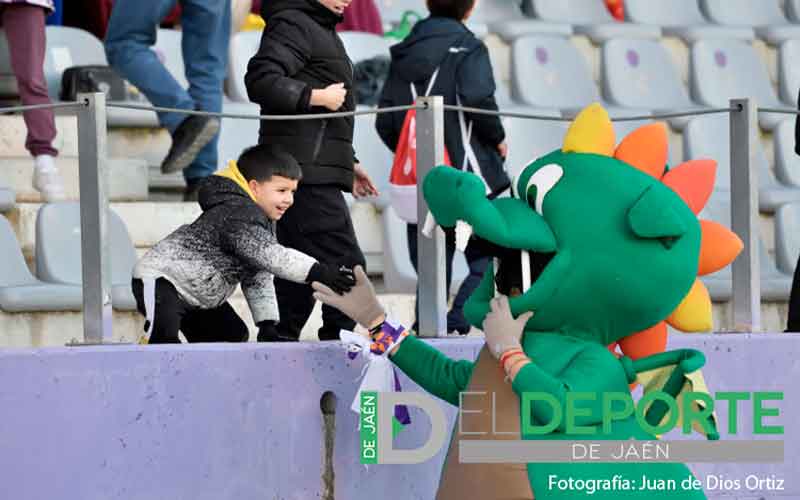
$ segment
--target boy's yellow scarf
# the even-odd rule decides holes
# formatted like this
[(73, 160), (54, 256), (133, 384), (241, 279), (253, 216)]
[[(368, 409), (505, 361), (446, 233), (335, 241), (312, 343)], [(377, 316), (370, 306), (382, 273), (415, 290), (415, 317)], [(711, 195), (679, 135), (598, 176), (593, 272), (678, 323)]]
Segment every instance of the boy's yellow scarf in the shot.
[(257, 201), (249, 186), (247, 181), (238, 168), (236, 161), (230, 160), (226, 168), (215, 173), (217, 175), (232, 180), (246, 192), (254, 202)]

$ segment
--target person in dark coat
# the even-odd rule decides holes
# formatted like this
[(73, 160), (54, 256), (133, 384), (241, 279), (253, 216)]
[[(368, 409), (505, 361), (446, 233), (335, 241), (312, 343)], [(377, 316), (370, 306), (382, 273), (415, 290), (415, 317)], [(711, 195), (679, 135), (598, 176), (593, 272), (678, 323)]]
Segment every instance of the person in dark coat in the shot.
[[(298, 114), (354, 111), (355, 107), (353, 88), (353, 66), (335, 29), (351, 0), (271, 0), (263, 3), (262, 17), (267, 21), (259, 50), (249, 63), (245, 81), (250, 100), (261, 106), (261, 114)], [(322, 261), (339, 263), (349, 268), (366, 263), (357, 241), (347, 205), (342, 192), (351, 192), (357, 197), (377, 195), (377, 190), (368, 175), (359, 165), (352, 145), (354, 117), (349, 116), (308, 120), (262, 121), (258, 143), (279, 145), (294, 156), (302, 167), (303, 179), (296, 194), (292, 210), (278, 222), (277, 239), (282, 245), (302, 251)], [(314, 306), (311, 286), (276, 278), (275, 282), (281, 318), (278, 328), (282, 338), (297, 339)], [(352, 330), (355, 323), (336, 309), (323, 306), (323, 324), (318, 333), (320, 340), (338, 340), (340, 329)]]
[[(786, 332), (800, 332), (800, 256), (799, 258), (794, 273), (789, 301), (787, 324)], [(800, 116), (797, 116), (795, 126), (795, 153), (800, 157)], [(798, 108), (800, 108), (800, 95), (798, 95)]]
[[(460, 101), (462, 106), (498, 110), (494, 95), (496, 89), (488, 49), (464, 24), (475, 6), (475, 0), (427, 0), (430, 16), (416, 24), (408, 37), (401, 43), (391, 48), (392, 61), (388, 77), (378, 107), (405, 105), (412, 103), (410, 84), (414, 85), (418, 95), (424, 95), (433, 74), (439, 68), (438, 74), (430, 94), (443, 96), (445, 104), (455, 105)], [(478, 165), (467, 161), (466, 168), (479, 174), (487, 184), (489, 197), (496, 197), (509, 189), (510, 180), (503, 166), (507, 152), (504, 129), (498, 117), (478, 114), (465, 114), (465, 120), (472, 123), (471, 145)], [(464, 303), (480, 282), (488, 264), (488, 258), (483, 256), (472, 243), (464, 250), (470, 269), (470, 274), (460, 288), (448, 317), (448, 330), (466, 334), (470, 328), (462, 311)], [(444, 119), (445, 146), (455, 167), (462, 168), (465, 153), (458, 113), (446, 112)], [(396, 151), (405, 116), (404, 111), (377, 115), (376, 128), (383, 141), (392, 151)], [(448, 290), (451, 280), (452, 261), (455, 249), (455, 236), (452, 230), (446, 232), (446, 272)], [(408, 223), (409, 258), (417, 269), (417, 225)]]

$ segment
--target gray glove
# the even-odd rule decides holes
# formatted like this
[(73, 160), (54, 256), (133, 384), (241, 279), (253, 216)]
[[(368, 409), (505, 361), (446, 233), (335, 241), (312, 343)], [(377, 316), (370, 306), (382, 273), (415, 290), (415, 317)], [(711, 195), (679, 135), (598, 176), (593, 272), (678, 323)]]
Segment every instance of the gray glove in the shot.
[(521, 345), (520, 340), (526, 323), (533, 316), (534, 312), (525, 312), (516, 319), (513, 318), (508, 301), (507, 297), (502, 295), (490, 301), (491, 310), (486, 317), (483, 324), (483, 329), (485, 336), (487, 345), (491, 353), (498, 359), (508, 350), (515, 348), (521, 349)]
[(369, 328), (385, 315), (385, 311), (378, 301), (375, 291), (372, 285), (361, 266), (355, 266), (354, 273), (356, 282), (349, 292), (340, 295), (322, 283), (313, 282), (312, 286), (315, 291), (313, 295), (315, 299), (325, 304), (336, 308), (365, 328)]

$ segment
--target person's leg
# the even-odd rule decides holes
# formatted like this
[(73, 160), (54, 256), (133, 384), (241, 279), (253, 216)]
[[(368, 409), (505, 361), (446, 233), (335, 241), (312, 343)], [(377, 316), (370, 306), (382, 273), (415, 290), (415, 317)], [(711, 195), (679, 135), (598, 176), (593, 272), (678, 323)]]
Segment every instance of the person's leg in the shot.
[[(139, 0), (115, 0), (109, 21), (105, 43), (105, 49), (109, 63), (127, 80), (141, 91), (154, 106), (194, 110), (194, 103), (190, 95), (172, 76), (151, 48), (155, 44), (158, 24), (178, 0), (154, 0), (145, 8)], [(158, 115), (160, 124), (173, 133), (186, 117), (183, 113), (160, 113)]]
[[(454, 229), (445, 230), (445, 255), (446, 285), (446, 297), (449, 297), (452, 278), (452, 267), (455, 250), (455, 233)], [(416, 272), (418, 271), (417, 234), (417, 225), (413, 224), (407, 224), (407, 233), (409, 257)], [(415, 321), (411, 328), (414, 332), (418, 330), (418, 318), (419, 314), (418, 293), (419, 291), (418, 286), (415, 298)]]
[[(11, 67), (16, 77), (21, 100), (24, 105), (49, 104), (50, 100), (43, 70), (46, 46), (45, 23), (45, 10), (38, 6), (23, 4), (11, 4), (4, 7), (0, 12), (2, 23), (9, 45)], [(23, 116), (27, 129), (26, 148), (35, 159), (35, 168), (33, 184), (47, 202), (64, 199), (64, 188), (54, 160), (58, 153), (51, 143), (57, 134), (52, 109), (38, 109), (24, 112)]]
[[(231, 25), (231, 0), (182, 0), (182, 46), (186, 77), (189, 83), (189, 93), (197, 108), (205, 111), (220, 112), (222, 108), (223, 86), (226, 71)], [(212, 140), (201, 149), (194, 161), (183, 173), (190, 184), (215, 172), (218, 167), (217, 148), (218, 132)]]
[(229, 303), (227, 302), (213, 309), (192, 309), (188, 311), (181, 321), (180, 328), (189, 343), (227, 342), (247, 342), (249, 338), (249, 331), (246, 324)]
[[(164, 278), (158, 278), (155, 283), (155, 292), (154, 309), (149, 316), (153, 318), (153, 324), (148, 343), (153, 344), (181, 343), (178, 335), (182, 319), (187, 311), (187, 307), (172, 284)], [(132, 291), (137, 304), (137, 310), (148, 319), (148, 312), (145, 305), (146, 301), (144, 295), (147, 291), (145, 291), (142, 279), (133, 278), (132, 283)], [(146, 332), (150, 326), (145, 320), (144, 331)]]
[(465, 255), (469, 268), (469, 274), (460, 287), (454, 300), (453, 305), (448, 315), (448, 330), (451, 331), (455, 330), (462, 334), (468, 333), (471, 327), (464, 316), (463, 312), (463, 308), (467, 300), (479, 285), (488, 267), (490, 258), (483, 255), (476, 251), (473, 245), (469, 244), (465, 250)]
[(800, 259), (798, 259), (798, 263), (795, 269), (793, 278), (791, 291), (789, 301), (787, 325), (786, 332), (800, 332)]

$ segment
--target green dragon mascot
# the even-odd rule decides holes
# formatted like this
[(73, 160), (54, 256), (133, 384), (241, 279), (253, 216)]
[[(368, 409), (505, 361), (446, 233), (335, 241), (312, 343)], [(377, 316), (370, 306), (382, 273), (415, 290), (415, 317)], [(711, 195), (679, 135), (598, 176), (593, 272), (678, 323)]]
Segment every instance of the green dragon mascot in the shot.
[[(712, 194), (716, 165), (712, 160), (693, 160), (668, 169), (665, 126), (657, 122), (637, 129), (616, 145), (612, 124), (604, 109), (595, 103), (582, 111), (571, 124), (562, 147), (532, 162), (514, 180), (511, 197), (488, 200), (481, 180), (476, 175), (448, 167), (435, 167), (424, 180), (423, 192), (437, 224), (448, 228), (462, 220), (471, 226), (476, 243), (495, 259), (464, 309), (471, 324), (485, 331), (486, 344), (475, 362), (453, 360), (386, 318), (362, 269), (356, 268), (357, 285), (343, 297), (315, 282), (316, 298), (343, 311), (372, 332), (372, 352), (389, 354), (393, 363), (428, 392), (461, 409), (440, 481), (437, 500), (578, 498), (588, 493), (553, 487), (553, 478), (579, 480), (629, 478), (631, 487), (594, 491), (591, 498), (706, 498), (701, 490), (641, 490), (642, 477), (680, 482), (693, 476), (684, 464), (648, 462), (473, 464), (458, 461), (458, 443), (466, 439), (529, 440), (649, 440), (658, 438), (630, 414), (604, 426), (600, 415), (620, 408), (603, 407), (603, 393), (627, 393), (636, 383), (677, 397), (684, 390), (706, 390), (699, 371), (706, 359), (696, 350), (666, 351), (666, 324), (686, 332), (711, 329), (711, 301), (698, 276), (714, 272), (729, 264), (743, 248), (740, 240), (725, 227), (696, 217)], [(562, 419), (545, 433), (535, 431), (554, 421), (555, 406), (565, 408), (571, 393), (595, 395), (573, 403), (578, 410), (573, 429)], [(701, 402), (692, 402), (699, 417), (694, 427), (711, 439), (718, 438), (712, 414), (704, 413)], [(656, 401), (646, 409), (646, 421), (654, 426), (667, 419), (667, 406)], [(546, 393), (556, 405), (521, 403), (526, 393)], [(468, 431), (491, 430), (488, 436)]]

